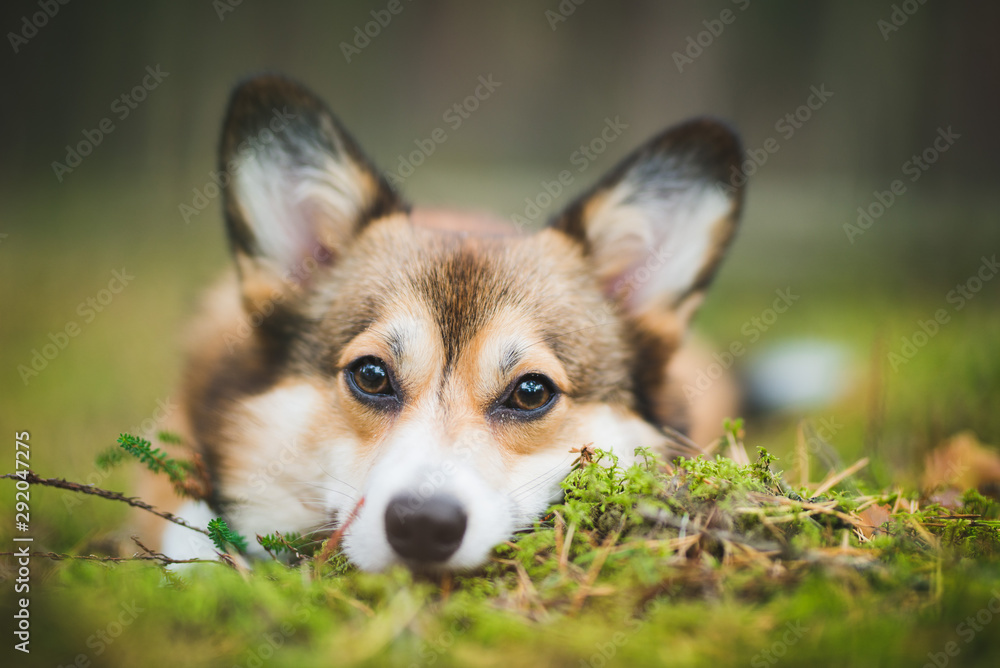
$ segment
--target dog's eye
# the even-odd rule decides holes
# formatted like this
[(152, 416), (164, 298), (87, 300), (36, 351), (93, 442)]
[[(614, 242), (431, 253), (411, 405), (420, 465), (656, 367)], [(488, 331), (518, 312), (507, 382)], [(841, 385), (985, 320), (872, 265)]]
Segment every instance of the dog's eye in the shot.
[(532, 411), (543, 407), (550, 402), (554, 394), (550, 381), (542, 375), (533, 374), (521, 378), (516, 384), (504, 406), (521, 411)]
[(388, 371), (383, 361), (373, 357), (365, 357), (352, 364), (347, 371), (348, 378), (359, 391), (368, 395), (390, 395), (394, 394)]

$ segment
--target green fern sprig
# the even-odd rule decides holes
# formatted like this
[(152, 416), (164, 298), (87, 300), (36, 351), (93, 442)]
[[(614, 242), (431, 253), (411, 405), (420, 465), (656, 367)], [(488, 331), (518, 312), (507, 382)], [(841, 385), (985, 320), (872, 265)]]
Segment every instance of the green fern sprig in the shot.
[(309, 541), (307, 540), (298, 533), (294, 532), (283, 534), (279, 532), (265, 535), (257, 535), (257, 541), (264, 549), (273, 554), (279, 555), (286, 551), (294, 556), (301, 556), (304, 549)]
[(230, 546), (241, 552), (247, 551), (247, 542), (245, 537), (234, 531), (230, 528), (224, 519), (220, 518), (210, 520), (207, 527), (211, 538), (216, 547), (223, 552), (227, 552)]
[(183, 438), (178, 434), (168, 431), (159, 431), (157, 434), (157, 438), (162, 442), (175, 445), (179, 445), (183, 443)]
[(108, 471), (116, 467), (128, 459), (128, 453), (119, 446), (114, 444), (96, 455), (95, 460), (97, 467), (105, 471)]
[[(182, 485), (193, 467), (191, 462), (173, 459), (159, 448), (154, 448), (148, 440), (128, 434), (123, 433), (118, 437), (117, 442), (120, 448), (138, 459), (150, 470), (155, 473), (165, 473), (175, 485)], [(102, 452), (105, 462), (109, 462), (113, 465), (120, 462), (122, 458)]]

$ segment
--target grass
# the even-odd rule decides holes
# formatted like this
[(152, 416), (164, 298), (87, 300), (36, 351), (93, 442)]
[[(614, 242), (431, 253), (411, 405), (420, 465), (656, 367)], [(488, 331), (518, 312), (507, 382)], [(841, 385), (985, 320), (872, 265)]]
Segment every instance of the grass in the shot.
[[(1000, 607), (1000, 504), (974, 492), (967, 493), (958, 507), (922, 506), (914, 494), (845, 492), (827, 483), (828, 492), (812, 497), (817, 485), (790, 488), (763, 448), (752, 463), (736, 464), (747, 455), (734, 426), (732, 457), (677, 459), (671, 466), (650, 457), (626, 470), (601, 450), (584, 459), (564, 483), (565, 496), (532, 530), (498, 547), (482, 572), (453, 576), (415, 576), (401, 567), (379, 575), (358, 572), (337, 555), (328, 562), (312, 557), (258, 563), (250, 573), (223, 560), (177, 574), (146, 563), (35, 563), (33, 578), (46, 582), (31, 609), (49, 642), (36, 645), (33, 660), (64, 663), (77, 650), (97, 665), (174, 665), (173, 652), (182, 645), (187, 666), (309, 665), (319, 662), (344, 666), (479, 665), (731, 665), (916, 665), (957, 647), (963, 666), (990, 665), (1000, 648), (1000, 637), (988, 627)], [(218, 546), (235, 542), (230, 533)]]
[[(767, 468), (714, 460), (678, 462), (673, 470), (581, 468), (568, 483), (567, 498), (531, 532), (498, 549), (486, 570), (450, 580), (415, 578), (403, 569), (376, 575), (355, 572), (337, 558), (327, 566), (262, 562), (249, 574), (220, 563), (170, 575), (155, 564), (33, 560), (31, 578), (32, 656), (16, 665), (104, 665), (281, 666), (326, 664), (363, 666), (710, 665), (993, 666), (1000, 653), (997, 542), (994, 524), (971, 518), (937, 519), (965, 514), (996, 520), (994, 502), (972, 494), (950, 511), (928, 506), (919, 486), (926, 453), (954, 434), (969, 429), (986, 444), (1000, 444), (1000, 355), (1000, 308), (992, 283), (898, 372), (887, 367), (884, 355), (943, 303), (948, 289), (974, 271), (979, 255), (997, 247), (987, 228), (940, 263), (935, 220), (915, 198), (893, 210), (899, 220), (913, 218), (916, 232), (901, 243), (888, 217), (853, 247), (845, 246), (838, 221), (827, 230), (811, 190), (790, 210), (763, 209), (786, 196), (758, 187), (744, 234), (697, 324), (720, 350), (739, 337), (742, 324), (770, 305), (774, 289), (790, 284), (803, 296), (749, 351), (806, 334), (837, 341), (851, 350), (853, 383), (847, 395), (811, 413), (748, 421), (743, 439), (752, 453), (761, 445), (777, 459)], [(94, 462), (120, 432), (141, 433), (165, 404), (178, 373), (177, 333), (199, 290), (227, 260), (217, 219), (183, 227), (171, 197), (81, 190), (61, 199), (24, 197), (13, 218), (52, 220), (50, 226), (5, 228), (0, 280), (22, 287), (4, 302), (0, 416), (9, 429), (32, 431), (32, 468), (39, 474), (129, 491), (134, 466), (107, 470)], [(109, 553), (126, 510), (123, 504), (42, 486), (31, 489), (32, 532), (38, 549), (81, 555)], [(70, 320), (81, 320), (76, 306), (99, 291), (123, 264), (137, 278), (25, 387), (14, 370)], [(839, 472), (865, 456), (871, 463), (810, 502), (832, 466), (815, 455), (802, 471), (801, 448), (825, 419), (837, 428), (820, 440)], [(0, 560), (0, 615), (13, 614), (14, 562)], [(866, 536), (855, 519), (886, 505), (890, 516), (884, 532)], [(13, 493), (1, 493), (0, 516), (13, 517)], [(12, 527), (0, 523), (0, 540), (11, 546)]]

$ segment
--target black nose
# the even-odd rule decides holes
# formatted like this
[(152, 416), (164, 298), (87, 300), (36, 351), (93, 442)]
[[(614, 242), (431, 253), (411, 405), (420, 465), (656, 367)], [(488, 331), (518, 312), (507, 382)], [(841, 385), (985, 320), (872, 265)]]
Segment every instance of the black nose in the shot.
[(392, 548), (403, 558), (421, 562), (443, 562), (456, 552), (462, 541), (467, 523), (467, 516), (459, 502), (451, 496), (437, 495), (424, 499), (415, 494), (400, 494), (391, 500), (386, 510), (385, 519), (387, 538)]

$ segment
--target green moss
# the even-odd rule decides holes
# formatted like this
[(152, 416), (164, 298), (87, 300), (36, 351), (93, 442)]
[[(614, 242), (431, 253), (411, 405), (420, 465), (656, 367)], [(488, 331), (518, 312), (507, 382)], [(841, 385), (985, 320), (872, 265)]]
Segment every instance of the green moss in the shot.
[[(999, 549), (995, 501), (974, 492), (965, 495), (961, 509), (949, 513), (936, 505), (892, 516), (883, 532), (863, 541), (855, 529), (861, 497), (842, 491), (811, 499), (787, 489), (769, 452), (760, 448), (756, 461), (742, 467), (723, 457), (678, 459), (668, 466), (639, 451), (638, 464), (623, 468), (611, 453), (596, 451), (593, 462), (578, 466), (562, 484), (566, 495), (531, 530), (496, 548), (490, 562), (479, 571), (445, 577), (415, 576), (402, 567), (378, 574), (358, 572), (336, 551), (325, 565), (299, 552), (301, 538), (274, 534), (259, 539), (271, 552), (300, 555), (289, 562), (263, 561), (242, 575), (220, 562), (173, 574), (148, 564), (51, 563), (35, 609), (57, 641), (40, 648), (38, 658), (63, 665), (129, 606), (143, 609), (114, 642), (102, 645), (101, 665), (138, 665), (153, 656), (170, 656), (181, 645), (192, 666), (329, 664), (362, 666), (467, 665), (471, 666), (648, 664), (883, 665), (905, 658), (919, 665), (950, 641), (962, 642), (963, 665), (976, 665), (998, 649), (997, 634), (977, 633), (967, 643), (953, 631), (964, 617), (988, 608), (993, 590), (1000, 588)], [(888, 494), (866, 502), (895, 502)]]

